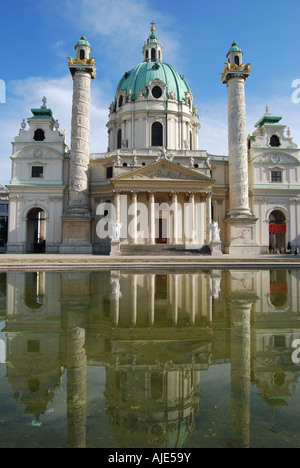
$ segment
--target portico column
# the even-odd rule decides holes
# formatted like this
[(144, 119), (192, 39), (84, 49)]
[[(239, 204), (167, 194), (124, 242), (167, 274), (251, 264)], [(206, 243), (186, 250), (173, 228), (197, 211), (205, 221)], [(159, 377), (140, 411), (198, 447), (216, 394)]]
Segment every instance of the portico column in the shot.
[(178, 196), (177, 192), (172, 192), (172, 197), (173, 217), (173, 244), (176, 245), (178, 244)]
[(119, 223), (120, 221), (120, 192), (115, 192), (114, 201), (115, 210), (116, 214), (116, 222)]
[(155, 243), (155, 196), (154, 192), (149, 192), (149, 207), (150, 221), (149, 240), (149, 244), (154, 245)]
[(189, 194), (189, 203), (190, 217), (189, 221), (190, 225), (190, 241), (193, 245), (195, 242), (195, 194), (191, 192)]
[(131, 240), (132, 244), (137, 244), (137, 192), (131, 192), (132, 196), (132, 205), (131, 212), (133, 216), (133, 219), (131, 223), (130, 222), (131, 230)]
[(210, 192), (207, 196), (206, 201), (206, 217), (207, 221), (206, 226), (207, 226), (206, 230), (207, 234), (207, 244), (209, 244), (211, 240), (211, 232), (209, 228), (209, 224), (210, 225), (212, 221), (211, 210), (211, 194)]

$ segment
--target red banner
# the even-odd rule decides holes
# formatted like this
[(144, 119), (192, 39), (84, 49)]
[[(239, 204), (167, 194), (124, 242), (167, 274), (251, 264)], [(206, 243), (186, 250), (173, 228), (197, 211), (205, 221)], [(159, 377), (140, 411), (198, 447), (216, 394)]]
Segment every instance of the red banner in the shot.
[(282, 233), (287, 233), (286, 224), (270, 224), (269, 227), (269, 231), (271, 234)]
[(288, 287), (287, 283), (271, 283), (270, 286), (270, 293), (287, 293), (288, 291)]

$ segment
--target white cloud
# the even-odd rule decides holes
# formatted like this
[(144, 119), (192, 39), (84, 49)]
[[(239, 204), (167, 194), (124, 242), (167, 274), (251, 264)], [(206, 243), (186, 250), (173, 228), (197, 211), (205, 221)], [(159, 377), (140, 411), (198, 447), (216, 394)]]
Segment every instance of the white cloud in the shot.
[[(115, 69), (125, 71), (142, 61), (142, 48), (150, 33), (150, 21), (156, 22), (156, 34), (166, 51), (167, 61), (171, 63), (176, 67), (184, 56), (179, 33), (175, 25), (180, 21), (172, 15), (151, 6), (151, 2), (144, 0), (63, 0), (55, 4), (50, 0), (43, 0), (40, 10), (44, 15), (57, 16), (74, 31), (74, 35), (84, 34), (91, 43), (96, 59), (103, 60), (106, 68), (113, 62)], [(116, 76), (116, 80), (121, 77)], [(77, 35), (74, 40), (78, 39)]]

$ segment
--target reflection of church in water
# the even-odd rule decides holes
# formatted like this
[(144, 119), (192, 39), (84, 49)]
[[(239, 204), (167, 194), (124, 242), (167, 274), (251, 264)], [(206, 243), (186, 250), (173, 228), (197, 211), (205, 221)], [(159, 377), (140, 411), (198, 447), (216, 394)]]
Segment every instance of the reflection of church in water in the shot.
[[(291, 343), (300, 336), (299, 272), (273, 271), (228, 271), (161, 273), (150, 272), (133, 274), (125, 272), (111, 272), (9, 273), (1, 275), (1, 316), (5, 323), (4, 331), (7, 339), (7, 378), (18, 404), (38, 421), (46, 411), (63, 376), (66, 375), (67, 427), (66, 444), (71, 447), (88, 446), (88, 436), (86, 408), (88, 400), (87, 383), (87, 370), (89, 366), (104, 367), (106, 372), (105, 396), (106, 409), (117, 446), (124, 447), (184, 447), (194, 431), (195, 420), (201, 411), (201, 375), (212, 366), (231, 365), (231, 446), (250, 446), (250, 386), (255, 384), (264, 402), (272, 409), (285, 404), (298, 380), (300, 369), (291, 362)], [(271, 286), (266, 293), (262, 289), (268, 282)]]

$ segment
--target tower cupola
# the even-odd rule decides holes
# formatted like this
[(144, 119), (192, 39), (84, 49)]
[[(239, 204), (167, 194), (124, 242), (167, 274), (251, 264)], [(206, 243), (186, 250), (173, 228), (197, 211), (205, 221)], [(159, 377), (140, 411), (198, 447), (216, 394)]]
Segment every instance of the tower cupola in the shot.
[(163, 48), (161, 44), (159, 44), (157, 37), (155, 34), (155, 26), (154, 28), (155, 23), (153, 22), (152, 21), (151, 33), (147, 40), (143, 48), (144, 60), (144, 62), (162, 62), (162, 54)]
[(242, 65), (243, 61), (243, 53), (242, 51), (235, 42), (233, 42), (230, 49), (229, 50), (227, 56), (230, 65), (235, 65), (239, 66)]
[(87, 40), (85, 36), (82, 36), (80, 40), (77, 43), (75, 47), (76, 53), (76, 58), (82, 60), (88, 59), (90, 58), (91, 46)]

